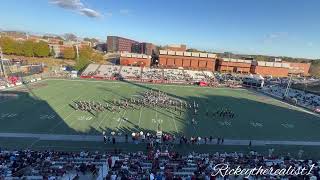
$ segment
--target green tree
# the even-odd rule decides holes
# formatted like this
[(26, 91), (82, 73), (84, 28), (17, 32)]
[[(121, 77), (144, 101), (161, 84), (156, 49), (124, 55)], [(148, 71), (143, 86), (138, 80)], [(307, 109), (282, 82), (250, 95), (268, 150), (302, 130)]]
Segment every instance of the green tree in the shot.
[(74, 48), (70, 47), (71, 48), (65, 48), (62, 53), (62, 57), (65, 59), (75, 59), (75, 55), (76, 55)]
[(0, 40), (0, 45), (2, 48), (3, 53), (6, 54), (15, 54), (15, 50), (14, 47), (15, 49), (14, 45), (15, 46), (14, 42), (15, 44), (14, 40), (8, 37), (1, 37)]
[(14, 41), (13, 44), (13, 53), (11, 53), (19, 56), (23, 56), (24, 55), (23, 50), (23, 43), (25, 42), (18, 41)]
[(75, 67), (76, 70), (81, 71), (85, 69), (85, 68), (90, 62), (92, 58), (93, 50), (89, 47), (84, 47), (80, 49), (79, 54), (79, 58), (77, 60)]
[(311, 75), (318, 77), (320, 77), (320, 61), (319, 59), (317, 60), (312, 60), (311, 62), (311, 66), (309, 72)]
[(88, 64), (90, 64), (90, 61), (86, 59), (82, 58), (79, 58), (76, 63), (75, 68), (76, 70), (81, 71), (85, 69)]
[(51, 57), (55, 57), (56, 55), (56, 54), (53, 48), (51, 48), (50, 51), (50, 55)]
[(34, 48), (34, 55), (38, 57), (45, 57), (49, 56), (50, 52), (50, 51), (49, 47), (47, 43), (43, 41), (39, 41), (41, 42), (35, 43)]
[(256, 55), (255, 58), (257, 61), (266, 61), (271, 60), (271, 58), (267, 56), (260, 55)]
[(86, 46), (82, 48), (80, 48), (79, 53), (79, 58), (85, 59), (87, 60), (91, 60), (93, 51), (92, 48)]
[(23, 41), (22, 48), (22, 52), (24, 56), (30, 57), (34, 56), (33, 47), (34, 49), (34, 42), (32, 41), (25, 41), (24, 43)]
[(65, 39), (68, 41), (77, 41), (77, 36), (75, 34), (69, 33), (65, 33), (67, 34), (64, 34)]
[(94, 38), (89, 38), (87, 37), (82, 40), (86, 41), (91, 42), (92, 46), (93, 46), (94, 43), (99, 43), (99, 40)]
[(100, 53), (95, 52), (93, 53), (92, 53), (91, 57), (92, 61), (96, 62), (97, 63), (103, 63), (104, 62), (104, 58), (102, 54)]

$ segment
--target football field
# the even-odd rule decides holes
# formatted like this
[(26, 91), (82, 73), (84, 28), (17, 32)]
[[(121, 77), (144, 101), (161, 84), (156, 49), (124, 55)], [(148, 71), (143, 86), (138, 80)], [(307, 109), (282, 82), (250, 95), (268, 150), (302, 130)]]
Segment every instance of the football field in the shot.
[[(104, 130), (109, 134), (113, 131), (123, 135), (141, 131), (155, 133), (159, 126), (165, 132), (178, 135), (209, 137), (222, 137), (230, 139), (276, 140), (305, 141), (320, 141), (320, 118), (299, 108), (294, 107), (274, 99), (247, 89), (211, 88), (191, 86), (147, 84), (129, 82), (109, 81), (77, 80), (61, 80), (51, 79), (2, 92), (3, 97), (0, 102), (0, 133), (27, 133), (81, 135), (100, 135)], [(197, 124), (190, 123), (194, 113), (187, 109), (181, 114), (173, 109), (154, 107), (146, 107), (138, 109), (123, 108), (118, 112), (105, 111), (92, 113), (74, 110), (70, 105), (74, 101), (94, 101), (103, 104), (118, 99), (137, 97), (143, 92), (153, 89), (165, 92), (171, 97), (192, 103), (195, 102), (199, 104), (199, 111), (196, 117)], [(219, 109), (231, 109), (236, 116), (232, 119), (211, 115)]]

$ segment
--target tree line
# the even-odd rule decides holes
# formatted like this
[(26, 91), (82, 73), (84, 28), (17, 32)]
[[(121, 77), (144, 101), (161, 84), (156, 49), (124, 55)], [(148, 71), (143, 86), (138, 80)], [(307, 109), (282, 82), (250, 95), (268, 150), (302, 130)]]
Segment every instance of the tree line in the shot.
[[(47, 42), (43, 41), (35, 42), (30, 40), (22, 41), (18, 41), (13, 39), (9, 37), (3, 36), (5, 37), (0, 37), (0, 46), (4, 54), (13, 55), (23, 56), (28, 57), (50, 57), (48, 56), (55, 57), (57, 52), (50, 48)], [(85, 47), (79, 48), (79, 55), (78, 59), (77, 56), (75, 47), (66, 47), (62, 50), (58, 56), (60, 58), (72, 60), (76, 61), (75, 69), (79, 70), (83, 70), (89, 63), (94, 62), (99, 63), (103, 63), (103, 55), (97, 52), (94, 52), (93, 49), (87, 46), (83, 46)]]
[(0, 45), (4, 54), (14, 55), (30, 57), (47, 57), (51, 55), (50, 49), (47, 42), (42, 41), (36, 42), (30, 40), (22, 41), (17, 41), (11, 38), (7, 37), (1, 37), (0, 40)]
[(85, 46), (80, 48), (79, 49), (79, 57), (77, 57), (76, 50), (74, 47), (68, 47), (64, 49), (61, 53), (61, 58), (65, 59), (74, 60), (76, 61), (75, 69), (79, 70), (83, 70), (88, 64), (92, 62), (99, 63), (104, 63), (104, 59), (102, 54), (94, 51), (93, 50), (91, 47)]

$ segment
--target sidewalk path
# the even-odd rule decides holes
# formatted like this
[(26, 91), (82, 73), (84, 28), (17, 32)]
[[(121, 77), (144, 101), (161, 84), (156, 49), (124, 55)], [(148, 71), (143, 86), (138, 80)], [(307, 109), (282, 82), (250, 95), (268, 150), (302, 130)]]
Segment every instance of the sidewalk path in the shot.
[[(38, 140), (41, 141), (41, 140), (46, 141), (74, 141), (99, 142), (103, 142), (103, 136), (91, 135), (72, 135), (50, 134), (44, 134), (22, 133), (0, 133), (0, 138), (33, 138)], [(252, 145), (256, 146), (275, 145), (293, 145), (314, 146), (320, 146), (320, 141), (282, 141), (260, 140), (251, 140)], [(243, 145), (248, 146), (250, 142), (250, 140), (242, 140), (228, 139), (224, 139), (224, 141), (223, 145)], [(125, 142), (125, 137), (123, 136), (115, 136), (116, 138), (116, 142)], [(215, 138), (211, 143), (206, 143), (209, 144), (215, 145), (217, 141)], [(131, 138), (129, 136), (128, 140), (129, 142), (133, 142)], [(175, 143), (178, 144), (180, 140), (176, 140)], [(200, 144), (204, 144), (204, 143), (203, 139), (200, 143)]]

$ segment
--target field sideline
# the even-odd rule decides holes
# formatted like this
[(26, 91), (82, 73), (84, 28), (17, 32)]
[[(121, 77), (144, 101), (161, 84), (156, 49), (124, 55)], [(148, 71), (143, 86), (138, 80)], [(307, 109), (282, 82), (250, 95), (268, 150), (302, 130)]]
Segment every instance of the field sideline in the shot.
[[(156, 132), (159, 123), (163, 131), (174, 134), (192, 136), (206, 136), (223, 137), (227, 139), (244, 140), (295, 141), (320, 141), (318, 130), (320, 126), (320, 118), (305, 111), (264, 95), (260, 95), (255, 92), (243, 89), (214, 88), (207, 88), (192, 86), (145, 84), (126, 82), (79, 80), (64, 80), (52, 79), (29, 85), (28, 88), (21, 87), (2, 92), (18, 94), (18, 98), (0, 102), (0, 133), (31, 133), (77, 135), (100, 135), (102, 131), (114, 131), (123, 135), (141, 131), (148, 132)], [(92, 100), (102, 102), (128, 97), (136, 96), (140, 93), (149, 89), (160, 90), (165, 92), (174, 97), (191, 102), (196, 101), (202, 110), (198, 118), (198, 125), (191, 125), (191, 112), (184, 112), (181, 117), (176, 111), (158, 108), (143, 108), (139, 110), (122, 109), (118, 114), (107, 111), (93, 114), (73, 110), (69, 105), (74, 100)], [(236, 118), (232, 120), (205, 115), (206, 108), (213, 112), (220, 108), (228, 108), (235, 112)], [(209, 101), (209, 107), (205, 106)], [(123, 118), (127, 118), (126, 122)]]

